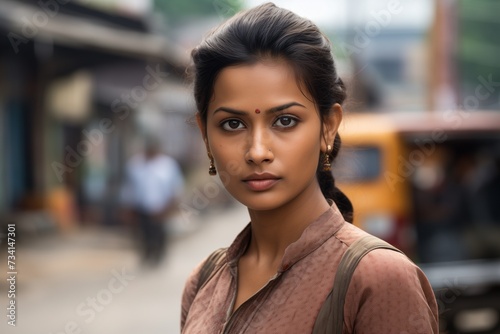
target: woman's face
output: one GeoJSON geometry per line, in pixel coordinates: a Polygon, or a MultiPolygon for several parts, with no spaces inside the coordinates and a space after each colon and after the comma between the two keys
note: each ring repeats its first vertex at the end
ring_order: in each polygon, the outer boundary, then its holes
{"type": "MultiPolygon", "coordinates": [[[[285,62],[269,61],[254,64],[229,67],[222,70],[217,78],[214,88],[214,95],[209,105],[205,130],[203,123],[199,119],[199,124],[204,134],[208,149],[214,157],[216,167],[221,179],[229,193],[248,208],[256,210],[267,210],[277,208],[301,196],[307,196],[319,191],[316,174],[320,150],[325,151],[326,145],[321,134],[322,125],[318,111],[304,88],[300,90],[293,71],[285,62]]],[[[328,142],[333,142],[332,136],[328,142]]]]}

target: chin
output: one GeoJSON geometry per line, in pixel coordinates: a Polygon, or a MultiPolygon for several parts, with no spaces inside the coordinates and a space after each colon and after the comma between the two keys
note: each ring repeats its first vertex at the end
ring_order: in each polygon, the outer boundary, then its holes
{"type": "Polygon", "coordinates": [[[267,211],[276,209],[280,207],[289,202],[290,199],[284,198],[275,193],[274,194],[269,192],[270,193],[257,193],[249,195],[241,196],[232,196],[238,201],[249,209],[257,211],[267,211]]]}
{"type": "Polygon", "coordinates": [[[268,204],[270,203],[255,203],[257,204],[251,203],[241,203],[244,205],[250,210],[257,211],[268,211],[273,210],[279,207],[280,206],[272,205],[268,204]]]}

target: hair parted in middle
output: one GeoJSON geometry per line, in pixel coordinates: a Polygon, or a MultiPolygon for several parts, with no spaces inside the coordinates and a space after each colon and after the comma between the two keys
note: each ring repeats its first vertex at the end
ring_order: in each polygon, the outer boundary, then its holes
{"type": "MultiPolygon", "coordinates": [[[[194,83],[194,97],[201,120],[206,124],[209,102],[213,95],[215,82],[219,73],[226,67],[245,64],[249,65],[269,59],[285,60],[294,70],[298,83],[305,88],[312,97],[320,115],[322,122],[330,113],[334,104],[342,104],[346,98],[346,87],[336,71],[330,42],[314,23],[290,11],[276,6],[272,3],[267,3],[248,10],[240,12],[210,32],[204,39],[191,53],[193,63],[192,72],[194,83]]],[[[322,167],[324,159],[323,153],[318,155],[317,178],[322,192],[325,198],[334,200],[345,220],[349,222],[353,221],[353,207],[346,195],[335,186],[335,181],[331,171],[324,171],[322,167]]],[[[326,143],[333,147],[329,154],[331,163],[337,157],[341,144],[340,137],[337,132],[333,143],[326,143]]]]}

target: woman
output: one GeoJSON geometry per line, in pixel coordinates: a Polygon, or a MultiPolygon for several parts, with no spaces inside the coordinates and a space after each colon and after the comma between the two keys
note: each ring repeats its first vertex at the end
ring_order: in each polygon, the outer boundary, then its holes
{"type": "MultiPolygon", "coordinates": [[[[335,186],[330,167],[340,148],[340,140],[337,131],[342,118],[342,103],[346,96],[344,84],[336,72],[329,42],[313,23],[273,4],[265,4],[236,15],[211,33],[191,52],[194,63],[194,92],[198,110],[197,121],[203,136],[210,161],[209,174],[219,173],[228,192],[248,208],[251,221],[225,252],[223,260],[208,278],[201,278],[204,262],[195,269],[187,281],[183,297],[181,326],[183,333],[311,333],[320,309],[331,290],[339,262],[349,245],[367,234],[351,224],[353,212],[349,199],[335,186]]],[[[344,306],[343,333],[437,333],[437,307],[431,287],[420,269],[399,252],[380,249],[369,253],[360,262],[350,282],[344,306]]]]}

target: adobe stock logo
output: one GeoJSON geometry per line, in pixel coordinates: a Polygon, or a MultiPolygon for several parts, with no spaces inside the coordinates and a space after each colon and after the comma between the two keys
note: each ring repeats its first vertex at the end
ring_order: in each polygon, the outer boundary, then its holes
{"type": "Polygon", "coordinates": [[[124,267],[119,271],[114,268],[111,272],[112,276],[108,281],[106,286],[87,298],[75,307],[75,312],[78,317],[83,318],[83,323],[76,319],[72,319],[65,322],[61,329],[60,329],[55,332],[51,332],[48,334],[75,334],[86,333],[84,324],[89,324],[102,312],[111,304],[116,296],[124,291],[127,286],[135,279],[135,275],[130,274],[124,267]]]}
{"type": "Polygon", "coordinates": [[[387,3],[386,8],[378,11],[372,10],[370,13],[371,19],[365,23],[363,29],[358,27],[354,28],[355,34],[353,38],[352,44],[343,42],[338,45],[346,56],[350,56],[353,54],[359,54],[371,43],[371,39],[380,34],[382,29],[392,24],[393,16],[401,13],[404,9],[399,0],[392,0],[387,3]]]}
{"type": "MultiPolygon", "coordinates": [[[[24,16],[21,19],[22,25],[21,30],[21,34],[10,32],[8,33],[7,37],[15,53],[19,53],[21,45],[29,42],[29,40],[35,38],[38,34],[41,28],[42,28],[48,24],[50,19],[54,17],[59,13],[61,6],[69,3],[73,0],[39,0],[37,3],[39,9],[35,11],[32,15],[24,16]]],[[[83,0],[84,3],[87,0],[83,0]]]]}
{"type": "Polygon", "coordinates": [[[103,118],[99,120],[98,125],[94,128],[89,130],[85,129],[82,132],[82,139],[73,147],[66,145],[64,149],[64,161],[52,161],[51,166],[59,182],[63,182],[66,173],[71,173],[84,162],[86,157],[92,154],[95,148],[103,143],[105,137],[115,130],[118,121],[123,121],[131,115],[133,110],[139,107],[140,104],[146,100],[150,93],[160,88],[163,82],[169,77],[169,73],[162,70],[160,64],[155,67],[148,65],[145,69],[146,73],[142,81],[142,85],[138,85],[134,87],[127,93],[122,93],[120,97],[113,100],[110,106],[111,111],[114,117],[110,118],[103,118]]]}
{"type": "MultiPolygon", "coordinates": [[[[441,128],[437,127],[429,131],[428,137],[424,139],[416,139],[413,141],[414,149],[406,155],[399,155],[397,172],[385,171],[384,176],[387,184],[391,191],[395,191],[397,183],[402,183],[414,175],[417,169],[424,165],[425,161],[435,152],[436,148],[448,139],[448,134],[441,128]]],[[[500,85],[500,81],[494,81],[492,74],[486,76],[480,75],[477,77],[478,83],[474,90],[474,94],[469,95],[464,98],[461,104],[457,105],[456,109],[447,110],[441,114],[442,120],[449,124],[452,129],[458,129],[470,118],[472,113],[479,108],[480,102],[489,98],[499,90],[500,85]]]]}
{"type": "Polygon", "coordinates": [[[228,17],[233,16],[237,12],[234,8],[238,8],[241,3],[241,0],[214,0],[213,3],[214,8],[217,14],[222,21],[228,17]]]}

